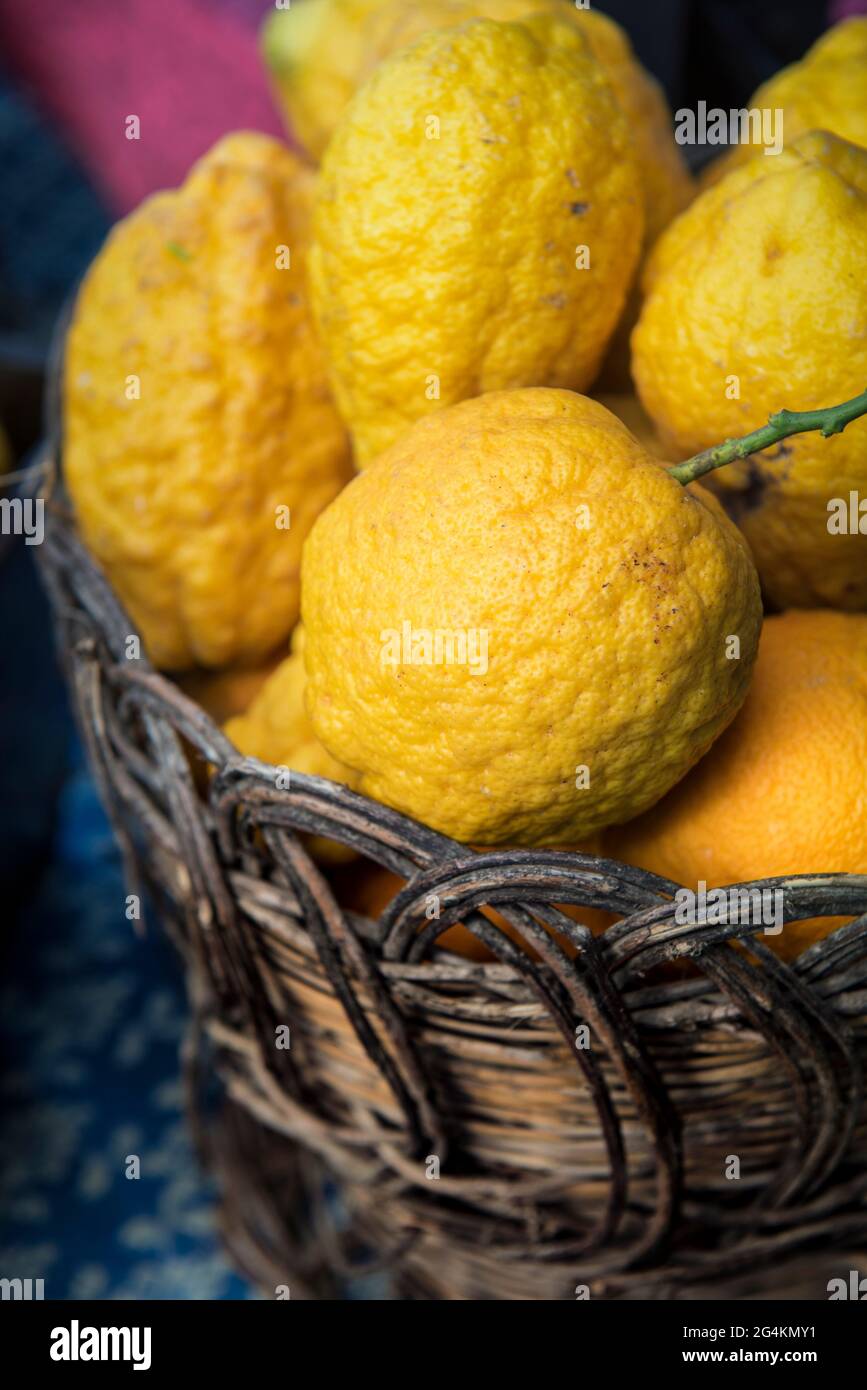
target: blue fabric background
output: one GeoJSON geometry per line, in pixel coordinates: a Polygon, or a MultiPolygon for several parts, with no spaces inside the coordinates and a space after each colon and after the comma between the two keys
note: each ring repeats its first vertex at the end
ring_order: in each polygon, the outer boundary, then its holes
{"type": "Polygon", "coordinates": [[[215,1233],[214,1196],[194,1157],[183,1118],[178,1059],[185,1014],[179,964],[156,932],[142,940],[124,916],[125,894],[117,851],[76,745],[70,745],[71,766],[60,797],[50,856],[32,897],[19,915],[7,952],[0,995],[0,1037],[3,1059],[0,1087],[0,1275],[45,1280],[45,1298],[243,1298],[255,1296],[229,1266],[215,1233]],[[140,1157],[140,1179],[126,1177],[129,1155],[140,1157]]]}
{"type": "MultiPolygon", "coordinates": [[[[256,1296],[232,1271],[219,1245],[214,1216],[214,1193],[196,1164],[183,1119],[178,1053],[185,1013],[180,966],[157,931],[143,940],[124,916],[125,894],[117,851],[85,770],[52,649],[48,611],[34,574],[33,554],[18,540],[0,549],[0,1250],[0,1277],[44,1279],[45,1298],[174,1298],[241,1299],[256,1296]],[[141,1159],[141,1178],[126,1178],[126,1158],[133,1153],[141,1159]]],[[[0,416],[20,451],[34,442],[39,431],[38,382],[51,327],[63,302],[105,235],[109,219],[55,135],[7,80],[0,79],[0,416]]]]}

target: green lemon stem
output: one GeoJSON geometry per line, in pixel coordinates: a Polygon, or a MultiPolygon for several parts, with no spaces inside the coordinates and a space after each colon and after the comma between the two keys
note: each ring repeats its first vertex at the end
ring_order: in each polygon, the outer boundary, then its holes
{"type": "Polygon", "coordinates": [[[770,447],[792,435],[805,432],[818,431],[826,438],[843,431],[851,422],[867,413],[867,389],[861,394],[837,406],[802,412],[783,410],[771,415],[766,425],[738,439],[730,439],[668,469],[672,477],[685,486],[715,469],[770,447]]]}

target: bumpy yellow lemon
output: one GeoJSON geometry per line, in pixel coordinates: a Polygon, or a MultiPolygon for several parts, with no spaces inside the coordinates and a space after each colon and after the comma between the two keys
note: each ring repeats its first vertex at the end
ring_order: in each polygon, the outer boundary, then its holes
{"type": "Polygon", "coordinates": [[[245,713],[268,679],[278,667],[283,657],[283,652],[254,667],[231,668],[217,671],[199,669],[178,674],[176,682],[186,695],[202,707],[216,724],[221,724],[245,713]]]}
{"type": "MultiPolygon", "coordinates": [[[[284,658],[257,692],[246,710],[226,722],[224,731],[242,754],[290,771],[294,771],[342,783],[354,788],[359,780],[356,774],[333,759],[317,738],[305,709],[304,628],[299,624],[293,633],[290,654],[284,658]]],[[[328,864],[342,864],[355,858],[355,851],[321,836],[310,836],[306,841],[314,857],[328,864]]]]}
{"type": "Polygon", "coordinates": [[[342,112],[352,96],[384,58],[417,40],[426,31],[446,28],[475,17],[503,21],[519,21],[534,13],[545,13],[568,20],[579,27],[609,79],[629,123],[639,161],[639,174],[645,194],[648,242],[688,203],[693,184],[673,135],[671,117],[661,87],[636,59],[626,34],[613,20],[595,10],[577,8],[564,0],[303,0],[270,15],[263,32],[263,48],[290,126],[315,158],[321,158],[342,112]]]}
{"type": "MultiPolygon", "coordinates": [[[[270,16],[263,31],[264,49],[288,123],[314,157],[321,158],[344,106],[383,58],[415,41],[428,30],[446,28],[475,17],[514,22],[540,12],[567,20],[578,27],[607,76],[629,124],[645,206],[645,244],[646,248],[693,197],[693,182],[672,133],[671,115],[660,85],[638,62],[625,32],[612,20],[595,10],[579,9],[565,0],[305,0],[270,16]]],[[[638,316],[640,300],[634,285],[600,372],[608,390],[632,389],[629,373],[629,334],[638,316]]]]}
{"type": "Polygon", "coordinates": [[[653,425],[635,394],[628,392],[616,392],[604,393],[594,390],[592,398],[597,401],[610,411],[625,425],[651,456],[667,462],[667,456],[653,425]]]}
{"type": "MultiPolygon", "coordinates": [[[[702,879],[711,888],[772,876],[825,872],[867,873],[867,838],[864,833],[867,804],[867,615],[823,611],[792,612],[769,618],[764,625],[753,681],[742,711],[708,756],[650,813],[608,835],[605,848],[618,857],[661,874],[694,890],[702,879]]],[[[762,938],[788,958],[837,925],[839,918],[787,924],[782,932],[762,938]]]]}
{"type": "Polygon", "coordinates": [[[226,722],[225,732],[242,754],[272,764],[351,785],[357,780],[351,770],[339,764],[318,741],[305,709],[304,628],[300,623],[293,633],[290,654],[279,663],[260,687],[245,710],[226,722]]]}
{"type": "MultiPolygon", "coordinates": [[[[633,340],[633,370],[640,397],[672,458],[681,458],[762,425],[780,407],[803,410],[834,405],[862,392],[867,381],[867,151],[824,133],[810,133],[775,158],[756,157],[701,196],[661,237],[647,267],[647,294],[633,340]]],[[[850,506],[851,494],[867,498],[867,419],[860,419],[834,439],[802,434],[711,476],[750,542],[765,589],[778,606],[867,608],[867,538],[850,506]]]]}
{"type": "MultiPolygon", "coordinates": [[[[867,147],[867,17],[852,17],[829,29],[800,61],[783,69],[758,88],[748,104],[750,109],[782,113],[784,144],[789,145],[805,133],[818,129],[826,130],[854,143],[867,147]]],[[[708,186],[756,153],[757,143],[750,139],[735,146],[711,164],[703,175],[703,183],[708,186]]]]}
{"type": "Polygon", "coordinates": [[[302,599],[307,638],[308,712],[317,735],[336,759],[360,773],[360,790],[466,843],[568,847],[654,803],[704,753],[735,714],[746,693],[761,622],[758,580],[744,540],[709,495],[682,489],[611,413],[594,401],[565,391],[540,388],[489,394],[419,422],[347,488],[318,519],[304,549],[302,599]]]}
{"type": "Polygon", "coordinates": [[[347,439],[327,390],[321,351],[311,324],[305,275],[314,176],[278,142],[262,135],[239,134],[222,140],[192,171],[182,189],[156,195],[116,227],[85,279],[68,339],[65,378],[65,475],[85,541],[107,572],[157,664],[169,669],[257,662],[287,637],[298,616],[300,549],[313,520],[351,473],[347,439]]]}
{"type": "Polygon", "coordinates": [[[296,0],[286,10],[274,10],[265,20],[262,31],[262,51],[274,84],[275,95],[291,132],[314,160],[321,159],[343,110],[383,54],[373,57],[375,37],[385,0],[296,0]]]}
{"type": "Polygon", "coordinates": [[[592,380],[625,298],[642,237],[642,200],[627,124],[608,82],[575,26],[538,15],[520,25],[480,20],[426,35],[382,64],[350,104],[322,163],[310,264],[314,306],[328,354],[336,399],[352,433],[358,463],[365,466],[417,418],[486,390],[523,385],[583,386],[592,380]]]}

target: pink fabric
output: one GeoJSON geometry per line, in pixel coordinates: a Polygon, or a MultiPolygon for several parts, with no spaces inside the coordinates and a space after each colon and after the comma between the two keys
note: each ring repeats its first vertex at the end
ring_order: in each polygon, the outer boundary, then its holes
{"type": "Polygon", "coordinates": [[[867,0],[832,0],[829,9],[829,22],[833,24],[842,19],[857,15],[867,15],[867,0]]]}
{"type": "Polygon", "coordinates": [[[229,129],[250,129],[283,135],[280,118],[272,101],[258,48],[258,22],[270,8],[266,0],[91,0],[26,0],[0,0],[0,46],[8,69],[31,89],[37,105],[47,113],[115,212],[124,213],[155,189],[180,184],[193,161],[229,129]],[[141,139],[127,140],[124,121],[131,114],[140,118],[141,139]]]}
{"type": "MultiPolygon", "coordinates": [[[[180,184],[193,161],[228,130],[245,128],[283,134],[258,51],[257,30],[271,6],[268,0],[25,0],[0,0],[0,45],[8,70],[29,86],[38,105],[48,114],[116,213],[124,213],[155,189],[180,184]],[[139,116],[142,139],[132,142],[125,137],[125,117],[139,116]]],[[[867,0],[829,0],[829,20],[867,13],[867,0]]]]}

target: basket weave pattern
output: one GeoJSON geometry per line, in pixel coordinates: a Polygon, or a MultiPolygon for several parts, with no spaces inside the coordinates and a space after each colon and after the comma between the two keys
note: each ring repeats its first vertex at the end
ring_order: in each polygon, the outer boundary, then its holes
{"type": "MultiPolygon", "coordinates": [[[[793,967],[780,962],[748,925],[676,925],[671,883],[615,862],[544,850],[477,853],[343,787],[299,774],[279,788],[272,768],[241,757],[201,709],[147,663],[125,656],[132,624],[77,537],[60,487],[51,490],[40,562],[82,736],[125,862],[130,890],[153,901],[185,960],[192,1017],[190,1076],[217,1073],[225,1094],[221,1139],[201,1135],[227,1174],[225,1212],[237,1258],[266,1286],[289,1282],[294,1296],[332,1296],[353,1262],[385,1264],[400,1295],[432,1298],[573,1298],[578,1284],[603,1297],[695,1296],[696,1289],[737,1295],[825,1297],[824,1281],[867,1246],[867,1127],[861,1073],[867,1049],[867,915],[808,949],[793,967]],[[304,831],[329,837],[410,881],[377,923],[343,910],[298,836],[304,831]],[[485,966],[433,949],[437,936],[460,920],[492,949],[498,962],[485,966]],[[600,937],[556,910],[554,902],[608,909],[621,919],[600,937]],[[479,908],[493,905],[532,950],[523,952],[479,908]],[[342,1217],[321,1196],[326,1177],[340,1185],[342,1217]],[[441,915],[429,922],[425,908],[435,893],[441,915]],[[290,1048],[275,1045],[280,1027],[290,1027],[290,1048]],[[726,1176],[731,1155],[740,1161],[740,1177],[726,1176]],[[574,959],[545,927],[573,943],[574,959]],[[590,1046],[575,1045],[585,1024],[590,1046]]],[[[815,875],[749,886],[785,888],[786,919],[867,914],[867,877],[815,875]]]]}

